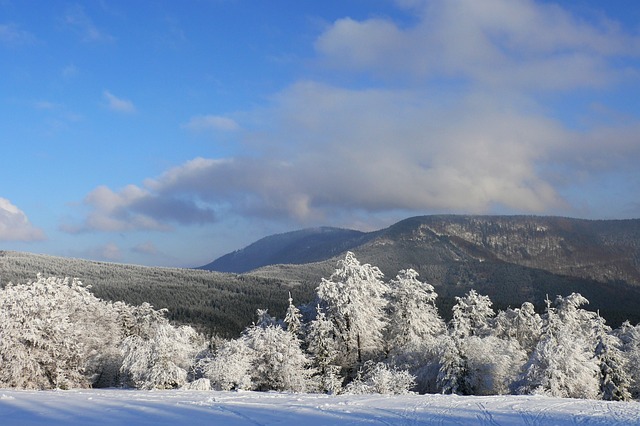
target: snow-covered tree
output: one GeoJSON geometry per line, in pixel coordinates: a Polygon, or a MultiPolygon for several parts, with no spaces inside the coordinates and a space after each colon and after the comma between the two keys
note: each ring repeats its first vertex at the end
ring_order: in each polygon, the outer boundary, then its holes
{"type": "Polygon", "coordinates": [[[499,338],[503,340],[511,340],[516,341],[523,350],[525,350],[528,356],[533,352],[542,332],[542,319],[535,311],[533,304],[529,302],[524,302],[520,308],[506,310],[498,312],[493,322],[494,334],[499,338]]]}
{"type": "Polygon", "coordinates": [[[595,358],[600,370],[599,380],[600,384],[600,395],[602,399],[612,401],[625,401],[631,399],[630,386],[631,379],[627,373],[626,368],[626,361],[623,356],[620,347],[622,343],[619,338],[610,333],[611,329],[605,323],[604,319],[598,315],[594,324],[597,344],[595,350],[595,358]]]}
{"type": "Polygon", "coordinates": [[[309,388],[311,372],[308,368],[309,361],[300,346],[300,342],[297,337],[278,326],[271,325],[266,327],[252,326],[247,329],[242,338],[253,353],[253,359],[251,365],[252,388],[256,390],[272,390],[281,391],[304,392],[309,388]]]}
{"type": "Polygon", "coordinates": [[[464,347],[466,362],[467,381],[472,395],[497,395],[510,393],[510,385],[517,379],[520,368],[527,360],[526,353],[514,339],[505,340],[492,336],[479,337],[474,335],[464,339],[464,347]]]}
{"type": "Polygon", "coordinates": [[[468,395],[472,394],[472,388],[467,355],[460,346],[460,341],[457,337],[448,335],[441,338],[440,355],[440,366],[437,378],[437,388],[444,394],[453,394],[468,395]]]}
{"type": "Polygon", "coordinates": [[[307,349],[311,356],[311,360],[315,373],[316,386],[321,393],[338,394],[342,386],[343,379],[340,375],[340,367],[336,363],[338,352],[335,334],[335,330],[332,322],[327,319],[325,314],[321,307],[317,305],[316,310],[316,318],[308,325],[308,332],[306,336],[307,349]]]}
{"type": "Polygon", "coordinates": [[[309,367],[310,361],[301,349],[300,341],[297,336],[277,325],[275,319],[267,315],[265,310],[258,310],[259,322],[246,328],[241,337],[224,343],[210,358],[206,358],[199,361],[199,366],[205,378],[210,379],[213,389],[224,390],[254,390],[265,391],[269,390],[299,392],[304,392],[311,388],[311,376],[313,372],[309,367]]]}
{"type": "Polygon", "coordinates": [[[594,356],[593,333],[591,320],[594,316],[579,307],[589,302],[578,293],[563,298],[558,296],[553,307],[548,299],[543,328],[540,340],[526,365],[519,381],[514,384],[516,392],[521,393],[545,394],[556,397],[582,398],[591,399],[597,398],[599,391],[599,367],[594,356]]]}
{"type": "Polygon", "coordinates": [[[418,279],[418,273],[411,269],[400,271],[394,280],[389,281],[389,326],[387,331],[388,357],[388,362],[400,370],[406,370],[415,376],[416,388],[419,392],[436,392],[436,383],[439,366],[439,337],[446,332],[446,324],[439,314],[435,305],[437,296],[433,286],[418,279]]]}
{"type": "Polygon", "coordinates": [[[352,370],[367,360],[378,358],[382,356],[384,347],[383,332],[387,324],[385,310],[387,303],[385,297],[388,292],[388,286],[382,281],[383,275],[379,268],[366,264],[360,264],[353,253],[348,252],[343,260],[338,261],[338,267],[328,280],[323,278],[317,290],[318,297],[326,311],[328,319],[333,322],[341,356],[340,363],[344,368],[352,370]]]}
{"type": "Polygon", "coordinates": [[[391,353],[399,353],[421,348],[426,340],[432,341],[436,336],[443,333],[446,328],[444,322],[438,313],[435,303],[437,296],[433,286],[418,279],[418,273],[412,269],[400,271],[395,279],[389,282],[389,304],[390,309],[389,319],[388,340],[391,353]]]}
{"type": "Polygon", "coordinates": [[[284,321],[287,331],[300,338],[303,332],[302,327],[302,315],[300,311],[293,303],[293,299],[289,292],[289,296],[288,300],[289,304],[285,316],[284,321]]]}
{"type": "Polygon", "coordinates": [[[222,344],[214,354],[213,357],[203,359],[199,361],[199,365],[205,378],[209,379],[213,388],[217,390],[250,390],[252,386],[251,376],[252,368],[255,356],[254,350],[248,347],[247,343],[242,339],[233,339],[222,344]]]}
{"type": "Polygon", "coordinates": [[[264,328],[277,325],[277,321],[276,318],[272,316],[268,313],[268,309],[257,309],[256,313],[258,318],[256,324],[258,326],[264,328]]]}
{"type": "Polygon", "coordinates": [[[630,380],[630,387],[629,389],[633,398],[640,398],[640,368],[637,366],[640,366],[640,324],[633,326],[627,321],[625,321],[620,328],[614,331],[614,335],[619,338],[622,343],[622,354],[628,367],[627,370],[630,380]]]}
{"type": "Polygon", "coordinates": [[[119,361],[117,345],[122,336],[117,324],[117,313],[112,304],[102,301],[91,294],[85,286],[77,279],[46,278],[38,276],[37,280],[28,284],[8,285],[0,291],[0,387],[13,387],[37,389],[88,387],[97,382],[105,371],[113,370],[119,361]]]}
{"type": "Polygon", "coordinates": [[[479,295],[475,290],[471,289],[465,297],[456,297],[457,302],[452,309],[453,315],[450,323],[452,334],[459,338],[464,338],[468,336],[487,336],[491,331],[490,320],[495,314],[491,307],[492,303],[488,296],[479,295]]]}
{"type": "Polygon", "coordinates": [[[123,361],[121,369],[132,385],[137,388],[144,389],[168,389],[179,388],[186,384],[189,371],[195,364],[197,354],[205,348],[204,339],[189,326],[174,327],[165,320],[152,325],[147,337],[132,335],[125,338],[122,344],[123,361]]]}

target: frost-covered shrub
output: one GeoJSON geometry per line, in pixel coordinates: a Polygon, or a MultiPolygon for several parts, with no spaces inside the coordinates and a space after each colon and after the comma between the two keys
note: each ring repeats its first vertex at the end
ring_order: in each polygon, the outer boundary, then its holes
{"type": "Polygon", "coordinates": [[[577,293],[564,297],[558,297],[552,306],[550,301],[547,301],[547,309],[544,318],[545,322],[540,340],[524,368],[520,380],[514,383],[514,389],[517,393],[532,394],[543,394],[556,397],[595,399],[599,394],[599,365],[594,355],[595,345],[593,330],[595,314],[578,308],[589,301],[577,293]]]}
{"type": "Polygon", "coordinates": [[[214,389],[221,390],[254,390],[265,391],[269,390],[299,392],[306,392],[311,386],[311,371],[308,367],[309,361],[301,349],[299,340],[291,333],[278,326],[270,325],[263,327],[254,325],[248,328],[239,339],[232,340],[222,345],[212,358],[202,359],[199,364],[204,376],[210,379],[214,389]]]}
{"type": "Polygon", "coordinates": [[[520,368],[526,361],[526,353],[515,340],[502,340],[492,336],[482,337],[471,336],[464,341],[471,391],[475,395],[497,395],[510,393],[510,384],[517,379],[520,368]]]}
{"type": "Polygon", "coordinates": [[[415,386],[415,377],[406,371],[393,368],[381,362],[376,363],[369,361],[364,364],[353,381],[346,386],[345,393],[350,394],[393,394],[398,395],[411,393],[411,389],[415,386]]]}
{"type": "Polygon", "coordinates": [[[103,378],[105,372],[116,370],[120,359],[117,348],[121,335],[117,322],[118,313],[112,304],[95,298],[78,279],[44,278],[39,276],[35,282],[16,285],[10,284],[0,291],[0,387],[12,387],[36,389],[69,388],[88,387],[100,381],[113,386],[103,378]]]}
{"type": "Polygon", "coordinates": [[[251,370],[254,357],[253,352],[242,339],[235,339],[226,342],[220,346],[213,357],[200,360],[199,365],[204,376],[210,380],[212,388],[218,390],[250,390],[252,385],[251,378],[251,370]]]}
{"type": "Polygon", "coordinates": [[[148,338],[132,335],[124,339],[122,346],[123,360],[121,369],[132,386],[143,389],[171,389],[181,387],[187,383],[188,370],[194,366],[196,355],[204,349],[204,341],[190,326],[174,327],[165,321],[152,324],[150,328],[148,338]]]}

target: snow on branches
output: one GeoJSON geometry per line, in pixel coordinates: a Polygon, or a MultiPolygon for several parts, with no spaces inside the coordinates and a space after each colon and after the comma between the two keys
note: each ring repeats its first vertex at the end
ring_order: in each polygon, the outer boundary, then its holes
{"type": "Polygon", "coordinates": [[[297,308],[291,298],[283,321],[271,316],[266,309],[258,310],[258,319],[236,339],[226,340],[216,338],[208,342],[191,327],[171,325],[163,312],[146,303],[138,306],[100,301],[78,280],[38,277],[37,281],[0,288],[0,387],[44,389],[102,386],[131,386],[145,390],[166,388],[338,393],[382,393],[433,392],[484,395],[513,393],[542,394],[559,397],[623,400],[640,397],[640,327],[627,323],[613,331],[598,314],[582,309],[589,301],[577,293],[547,301],[546,311],[539,315],[530,302],[495,313],[490,299],[472,290],[456,300],[449,323],[442,319],[435,304],[437,295],[433,286],[420,280],[416,270],[403,270],[387,283],[378,267],[360,263],[349,251],[329,279],[322,279],[312,304],[297,308]]]}

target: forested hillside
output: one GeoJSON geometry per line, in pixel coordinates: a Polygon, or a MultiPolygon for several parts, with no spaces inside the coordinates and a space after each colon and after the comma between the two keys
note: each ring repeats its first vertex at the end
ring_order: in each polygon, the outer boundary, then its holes
{"type": "Polygon", "coordinates": [[[245,275],[227,274],[202,270],[148,267],[108,263],[7,251],[0,251],[0,281],[3,287],[10,282],[23,284],[36,279],[36,275],[79,278],[99,298],[115,301],[123,301],[135,305],[147,302],[157,308],[167,308],[169,320],[180,323],[188,323],[207,332],[228,336],[235,336],[254,319],[257,308],[268,306],[273,315],[282,315],[287,305],[288,292],[292,293],[299,300],[312,297],[308,293],[312,291],[295,284],[291,285],[282,280],[245,275]]]}
{"type": "MultiPolygon", "coordinates": [[[[543,309],[545,297],[579,292],[591,301],[591,308],[596,309],[612,324],[618,325],[627,319],[634,323],[640,322],[640,312],[637,308],[640,304],[640,220],[610,221],[594,221],[554,217],[518,216],[447,216],[416,216],[399,222],[385,229],[368,234],[368,238],[351,250],[363,261],[378,266],[386,276],[392,276],[399,270],[410,267],[416,270],[424,279],[435,287],[441,296],[438,303],[445,316],[454,302],[454,297],[462,295],[471,288],[489,295],[499,309],[520,305],[524,301],[533,302],[539,312],[543,309]]],[[[304,265],[271,265],[252,271],[251,275],[304,282],[316,282],[330,271],[336,259],[330,256],[327,261],[304,265]]]]}

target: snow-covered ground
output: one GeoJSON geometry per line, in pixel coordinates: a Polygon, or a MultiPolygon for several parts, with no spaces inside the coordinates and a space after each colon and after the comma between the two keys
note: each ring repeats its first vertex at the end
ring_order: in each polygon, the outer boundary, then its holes
{"type": "Polygon", "coordinates": [[[640,402],[623,403],[588,400],[561,399],[536,396],[461,397],[453,395],[365,396],[344,396],[243,392],[185,391],[144,391],[111,389],[107,390],[36,391],[0,390],[0,424],[5,425],[173,425],[300,425],[305,426],[328,425],[491,425],[527,425],[640,425],[640,402]]]}

